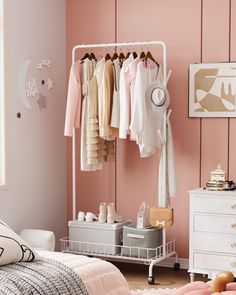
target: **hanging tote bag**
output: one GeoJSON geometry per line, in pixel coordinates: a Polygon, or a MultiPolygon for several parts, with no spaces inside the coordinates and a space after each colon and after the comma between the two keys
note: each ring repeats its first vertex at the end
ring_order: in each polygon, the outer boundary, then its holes
{"type": "Polygon", "coordinates": [[[158,207],[154,207],[150,209],[150,222],[153,227],[169,227],[173,225],[174,221],[174,210],[171,208],[164,208],[158,207]]]}
{"type": "Polygon", "coordinates": [[[150,227],[150,206],[144,200],[141,205],[139,211],[137,215],[137,228],[143,228],[150,227]]]}

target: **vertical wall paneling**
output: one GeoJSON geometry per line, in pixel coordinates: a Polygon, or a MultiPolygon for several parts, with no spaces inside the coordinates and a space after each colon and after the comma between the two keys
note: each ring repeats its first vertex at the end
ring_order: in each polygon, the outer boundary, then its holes
{"type": "MultiPolygon", "coordinates": [[[[189,63],[200,62],[201,16],[201,3],[199,0],[193,1],[181,0],[176,2],[169,0],[152,0],[148,1],[148,6],[145,1],[125,0],[117,0],[118,4],[117,11],[117,34],[118,42],[146,40],[163,40],[167,46],[167,52],[168,68],[174,70],[169,83],[169,89],[171,97],[171,107],[173,110],[171,117],[174,139],[175,149],[178,193],[177,197],[173,199],[171,204],[175,209],[175,224],[173,228],[168,231],[168,236],[172,238],[177,238],[177,246],[180,257],[188,257],[188,190],[199,185],[198,181],[199,177],[199,140],[200,136],[199,119],[188,119],[188,69],[189,63]],[[188,24],[191,18],[191,25],[188,24]]],[[[132,218],[133,222],[136,222],[136,216],[141,203],[144,199],[152,206],[156,198],[157,175],[159,159],[158,154],[146,159],[140,159],[138,147],[134,142],[126,140],[118,140],[118,157],[117,162],[118,176],[117,195],[118,209],[119,213],[127,218],[132,218]]],[[[154,56],[160,60],[160,50],[153,46],[151,50],[154,56]]]]}
{"type": "MultiPolygon", "coordinates": [[[[203,3],[202,50],[202,62],[229,62],[229,0],[204,0],[203,3]]],[[[201,167],[201,184],[204,185],[210,176],[210,171],[214,169],[219,162],[225,170],[228,170],[227,164],[228,162],[228,118],[207,118],[202,120],[202,126],[201,167]]]]}
{"type": "MultiPolygon", "coordinates": [[[[71,53],[72,47],[78,44],[105,43],[115,42],[115,0],[100,0],[96,1],[90,0],[86,1],[78,0],[69,0],[67,3],[67,49],[68,73],[71,63],[71,53]]],[[[78,149],[77,156],[77,211],[81,210],[84,211],[98,212],[99,203],[102,201],[111,202],[115,200],[115,163],[105,163],[103,171],[91,172],[80,172],[80,133],[77,129],[77,145],[78,149]]],[[[71,140],[68,138],[68,155],[69,159],[68,168],[68,172],[70,173],[68,185],[68,194],[69,218],[71,218],[71,191],[72,193],[71,184],[71,140]]],[[[84,53],[82,50],[80,54],[84,53]]],[[[77,56],[79,57],[79,52],[77,56]]]]}
{"type": "MultiPolygon", "coordinates": [[[[236,118],[231,118],[230,121],[229,128],[230,126],[229,133],[229,179],[234,179],[232,180],[236,181],[236,164],[235,166],[236,160],[236,118]]],[[[230,45],[231,45],[230,50],[230,59],[233,63],[234,62],[236,61],[236,0],[231,0],[231,31],[230,38],[231,36],[230,45]]]]}

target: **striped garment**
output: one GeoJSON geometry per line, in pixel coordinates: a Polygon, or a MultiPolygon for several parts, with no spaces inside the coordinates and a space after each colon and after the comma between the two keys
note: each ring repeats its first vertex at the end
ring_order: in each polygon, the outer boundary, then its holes
{"type": "Polygon", "coordinates": [[[56,294],[71,295],[75,294],[82,295],[88,295],[88,292],[84,284],[77,273],[62,263],[46,258],[42,258],[41,260],[30,262],[21,262],[0,267],[0,294],[15,295],[21,294],[30,295],[39,294],[52,295],[56,294]]]}

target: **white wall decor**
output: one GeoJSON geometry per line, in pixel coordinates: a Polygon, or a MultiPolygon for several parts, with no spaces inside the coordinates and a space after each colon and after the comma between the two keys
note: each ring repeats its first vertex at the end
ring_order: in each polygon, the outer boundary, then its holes
{"type": "Polygon", "coordinates": [[[25,86],[27,78],[29,68],[32,62],[31,60],[27,60],[23,62],[19,70],[18,77],[18,85],[19,95],[22,102],[27,109],[31,109],[31,106],[28,100],[27,95],[25,88],[25,86]]]}
{"type": "Polygon", "coordinates": [[[52,81],[49,77],[46,82],[47,88],[49,90],[53,88],[53,79],[52,81]]]}
{"type": "Polygon", "coordinates": [[[39,98],[37,100],[38,106],[39,104],[39,109],[41,110],[45,108],[46,108],[46,97],[40,94],[39,93],[39,98]]]}
{"type": "Polygon", "coordinates": [[[31,82],[30,80],[27,84],[26,93],[28,98],[29,97],[34,97],[39,95],[39,91],[36,83],[36,79],[34,77],[31,82]]]}
{"type": "Polygon", "coordinates": [[[42,59],[40,63],[38,63],[38,69],[40,70],[44,69],[42,68],[45,67],[50,68],[51,64],[51,62],[48,58],[47,60],[43,59],[42,59]]]}
{"type": "Polygon", "coordinates": [[[47,91],[53,90],[53,80],[47,76],[52,75],[51,66],[51,60],[47,59],[42,59],[40,63],[35,63],[30,60],[26,60],[21,66],[19,71],[18,80],[18,86],[20,98],[22,102],[27,109],[31,109],[33,103],[37,102],[38,106],[39,106],[39,110],[43,110],[46,106],[46,100],[48,95],[47,91]],[[40,70],[35,72],[35,69],[40,70]],[[34,74],[37,77],[33,77],[34,74]],[[50,72],[47,71],[50,70],[50,72]]]}

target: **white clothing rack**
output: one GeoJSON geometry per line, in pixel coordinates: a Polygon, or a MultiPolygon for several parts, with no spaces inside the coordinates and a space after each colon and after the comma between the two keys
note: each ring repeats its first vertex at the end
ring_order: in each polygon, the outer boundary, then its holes
{"type": "MultiPolygon", "coordinates": [[[[141,46],[154,45],[156,45],[161,46],[163,53],[163,77],[164,85],[166,85],[169,79],[171,72],[172,71],[167,72],[167,59],[166,46],[164,42],[162,41],[143,41],[141,42],[128,42],[118,43],[96,44],[82,44],[74,46],[72,50],[72,62],[73,64],[76,60],[76,50],[80,49],[91,48],[117,47],[141,46]]],[[[75,129],[73,129],[72,146],[72,196],[73,218],[75,221],[76,217],[76,140],[75,129]]]]}
{"type": "MultiPolygon", "coordinates": [[[[76,62],[76,50],[80,49],[91,48],[113,47],[115,48],[120,47],[139,46],[156,45],[161,46],[163,55],[163,65],[162,63],[163,71],[163,82],[165,86],[166,86],[170,76],[171,71],[167,72],[167,61],[166,46],[163,41],[144,41],[142,42],[134,42],[118,43],[96,44],[83,44],[74,46],[72,50],[72,63],[76,62]]],[[[168,252],[167,247],[168,243],[166,243],[166,230],[167,229],[163,228],[163,243],[162,247],[161,256],[150,261],[149,272],[149,276],[148,283],[154,283],[153,270],[153,266],[158,262],[171,256],[175,255],[175,266],[177,263],[177,254],[175,249],[168,252]]],[[[76,220],[76,139],[75,128],[73,129],[72,148],[72,186],[73,208],[73,219],[76,220]]],[[[167,116],[171,115],[169,110],[168,115],[164,112],[163,129],[163,133],[159,130],[157,131],[165,149],[166,135],[166,124],[167,116]]],[[[174,243],[175,245],[175,241],[171,241],[174,243]]]]}

